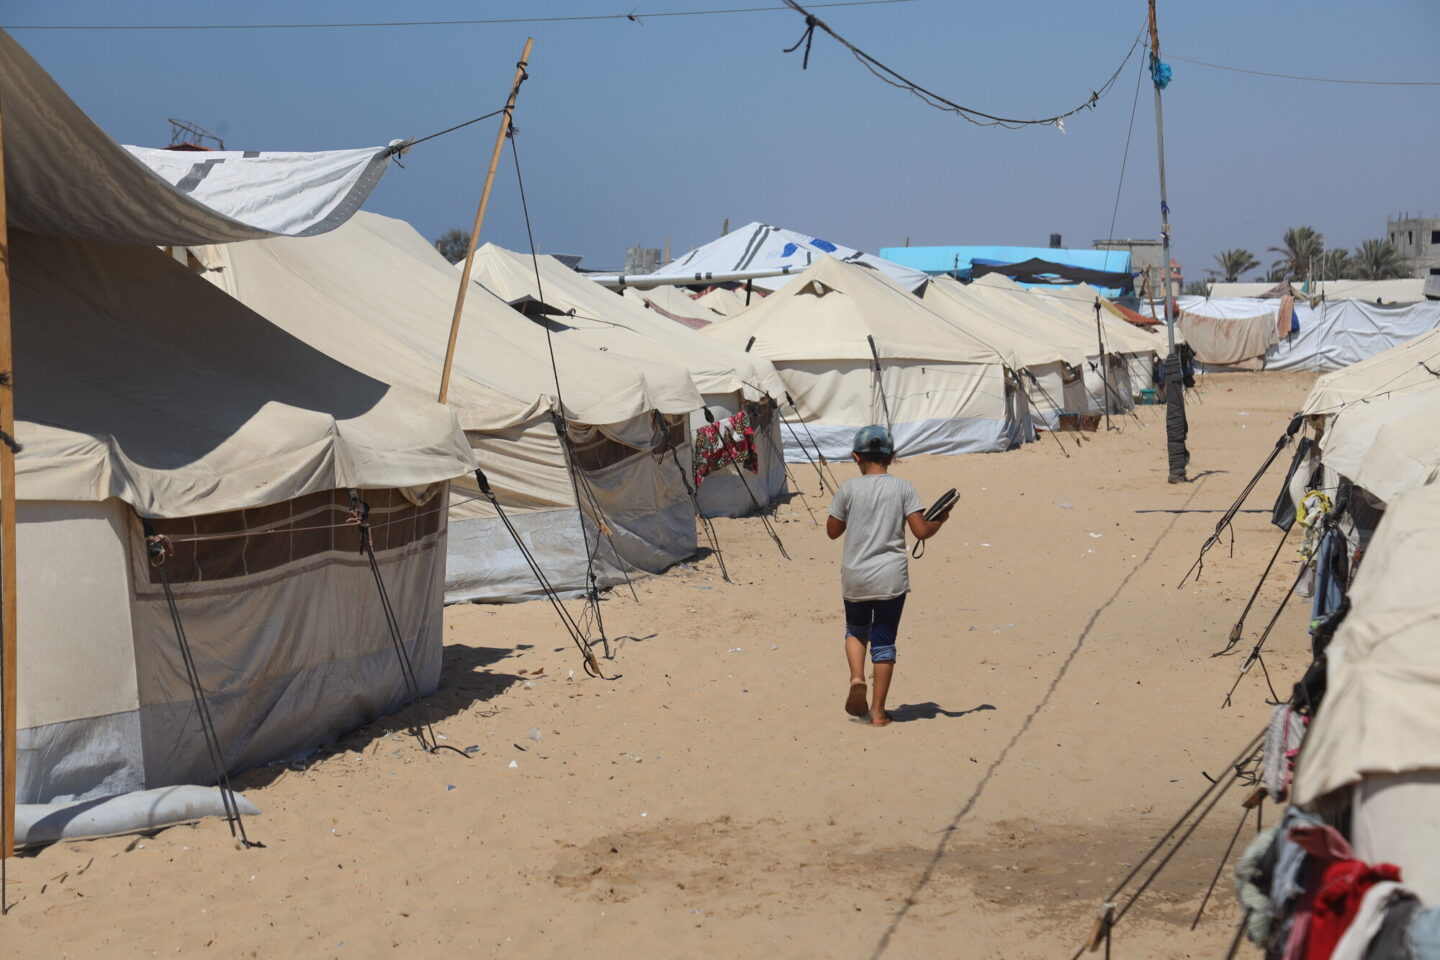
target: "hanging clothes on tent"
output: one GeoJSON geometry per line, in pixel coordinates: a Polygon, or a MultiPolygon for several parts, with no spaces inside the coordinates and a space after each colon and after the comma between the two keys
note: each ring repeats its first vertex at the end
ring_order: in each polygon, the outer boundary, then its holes
{"type": "Polygon", "coordinates": [[[759,461],[755,441],[754,416],[747,410],[743,409],[730,417],[701,427],[696,430],[693,473],[697,489],[705,478],[721,471],[733,463],[753,474],[759,474],[759,461]]]}

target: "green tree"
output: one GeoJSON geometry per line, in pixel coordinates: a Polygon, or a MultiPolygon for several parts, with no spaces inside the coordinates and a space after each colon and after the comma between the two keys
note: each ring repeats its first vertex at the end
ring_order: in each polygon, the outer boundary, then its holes
{"type": "Polygon", "coordinates": [[[1355,266],[1348,251],[1341,248],[1325,250],[1323,256],[1315,261],[1315,279],[1331,280],[1344,279],[1353,279],[1355,266]]]}
{"type": "Polygon", "coordinates": [[[465,258],[470,241],[470,233],[459,229],[452,229],[433,241],[436,248],[450,263],[457,263],[465,258]]]}
{"type": "Polygon", "coordinates": [[[1410,276],[1411,265],[1400,254],[1397,248],[1387,240],[1367,239],[1354,251],[1353,264],[1353,274],[1356,279],[1371,280],[1392,279],[1410,276]]]}
{"type": "Polygon", "coordinates": [[[1304,280],[1311,270],[1311,266],[1324,255],[1324,236],[1310,226],[1298,226],[1286,230],[1283,236],[1283,245],[1278,247],[1270,247],[1269,252],[1280,254],[1279,258],[1273,263],[1273,267],[1282,272],[1281,278],[1296,281],[1304,280]]]}
{"type": "Polygon", "coordinates": [[[1225,282],[1236,282],[1241,275],[1262,266],[1250,251],[1240,248],[1236,248],[1223,251],[1214,257],[1220,269],[1207,269],[1207,273],[1225,282]]]}

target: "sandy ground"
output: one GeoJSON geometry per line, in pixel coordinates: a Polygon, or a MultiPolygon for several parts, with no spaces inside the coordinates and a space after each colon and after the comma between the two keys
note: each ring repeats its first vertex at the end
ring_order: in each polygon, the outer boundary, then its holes
{"type": "MultiPolygon", "coordinates": [[[[1107,892],[1268,717],[1263,679],[1247,676],[1230,709],[1220,709],[1241,657],[1214,658],[1276,540],[1263,515],[1238,517],[1234,556],[1215,548],[1198,583],[1175,588],[1219,514],[1226,507],[1274,443],[1312,378],[1270,374],[1212,376],[1190,404],[1193,484],[1165,484],[1161,407],[1116,421],[1124,432],[1060,437],[1003,455],[911,459],[895,467],[929,498],[954,485],[963,493],[951,523],[912,567],[914,590],[904,617],[889,729],[872,729],[846,717],[837,551],[797,497],[775,525],[793,559],[783,560],[756,518],[716,523],[734,584],[723,583],[711,558],[609,597],[602,608],[614,650],[613,681],[588,680],[547,605],[451,607],[441,691],[405,713],[361,731],[303,763],[248,772],[238,782],[265,813],[248,824],[265,849],[235,851],[222,821],[172,828],[149,837],[62,844],[11,862],[12,914],[0,921],[0,955],[7,957],[466,957],[1069,958],[1107,892]],[[472,759],[422,753],[399,727],[422,712],[450,745],[480,747],[472,759]]],[[[1233,790],[1116,932],[1117,957],[1221,957],[1238,917],[1225,879],[1195,932],[1189,924],[1241,812],[1233,790]]],[[[1269,642],[1268,668],[1285,691],[1305,665],[1304,611],[1294,604],[1269,642]]],[[[1297,569],[1289,548],[1250,620],[1253,638],[1297,569]]],[[[825,502],[808,467],[795,473],[822,525],[825,502]]],[[[1249,506],[1267,508],[1278,486],[1279,465],[1249,506]]]]}

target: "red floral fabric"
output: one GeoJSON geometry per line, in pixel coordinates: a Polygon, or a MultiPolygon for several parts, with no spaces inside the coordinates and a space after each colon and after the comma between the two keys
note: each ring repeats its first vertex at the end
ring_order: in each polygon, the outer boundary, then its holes
{"type": "Polygon", "coordinates": [[[697,489],[707,475],[719,472],[733,462],[758,475],[758,457],[754,437],[754,415],[747,409],[743,409],[732,416],[701,427],[697,430],[694,445],[694,475],[697,489]]]}

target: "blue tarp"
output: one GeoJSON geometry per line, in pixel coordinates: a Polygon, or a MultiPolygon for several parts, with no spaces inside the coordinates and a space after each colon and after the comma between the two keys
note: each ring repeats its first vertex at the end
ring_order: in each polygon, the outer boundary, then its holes
{"type": "MultiPolygon", "coordinates": [[[[1122,272],[1131,272],[1131,253],[1127,250],[1097,250],[985,245],[962,246],[919,246],[882,248],[878,254],[883,258],[933,275],[954,273],[958,268],[961,279],[968,277],[972,262],[1003,264],[1022,262],[1034,258],[1089,269],[1122,272]]],[[[1102,293],[1109,297],[1121,296],[1121,290],[1103,288],[1102,293]]]]}

